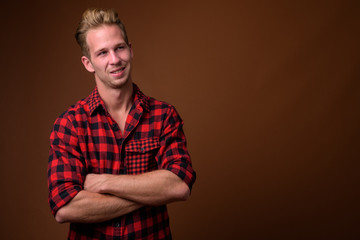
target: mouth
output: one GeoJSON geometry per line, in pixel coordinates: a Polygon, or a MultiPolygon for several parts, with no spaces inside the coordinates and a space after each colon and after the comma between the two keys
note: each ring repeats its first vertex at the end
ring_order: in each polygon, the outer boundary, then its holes
{"type": "Polygon", "coordinates": [[[125,67],[121,67],[123,68],[120,68],[110,72],[112,74],[121,74],[125,69],[125,67]]]}

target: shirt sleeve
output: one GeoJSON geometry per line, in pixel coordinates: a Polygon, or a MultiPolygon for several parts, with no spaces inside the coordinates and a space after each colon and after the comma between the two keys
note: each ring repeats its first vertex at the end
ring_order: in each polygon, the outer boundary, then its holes
{"type": "Polygon", "coordinates": [[[58,210],[69,202],[77,193],[83,189],[84,171],[85,170],[83,160],[79,148],[78,139],[75,127],[69,119],[65,117],[59,117],[55,122],[50,137],[50,146],[48,166],[48,189],[49,193],[48,200],[53,216],[58,210]]]}
{"type": "Polygon", "coordinates": [[[187,149],[187,145],[185,135],[183,129],[183,122],[181,118],[177,112],[174,107],[171,106],[168,111],[163,125],[163,130],[161,135],[159,139],[160,147],[157,158],[159,159],[159,164],[161,169],[166,169],[172,172],[178,176],[188,185],[191,190],[196,178],[196,173],[193,168],[189,153],[187,149]]]}

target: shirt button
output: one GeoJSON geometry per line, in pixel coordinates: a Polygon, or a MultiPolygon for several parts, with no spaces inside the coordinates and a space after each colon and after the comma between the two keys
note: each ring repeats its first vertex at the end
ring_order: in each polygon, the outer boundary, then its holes
{"type": "Polygon", "coordinates": [[[142,146],[140,150],[142,151],[140,152],[142,152],[146,151],[145,150],[142,146]]]}
{"type": "Polygon", "coordinates": [[[120,227],[120,223],[118,222],[116,222],[114,226],[116,227],[120,227]]]}

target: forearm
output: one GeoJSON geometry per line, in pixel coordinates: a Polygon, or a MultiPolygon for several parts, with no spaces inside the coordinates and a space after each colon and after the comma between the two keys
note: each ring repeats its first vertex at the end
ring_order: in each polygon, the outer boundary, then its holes
{"type": "Polygon", "coordinates": [[[91,190],[97,192],[110,194],[146,205],[160,205],[170,203],[170,202],[187,200],[191,192],[185,182],[173,173],[167,170],[158,170],[138,175],[110,175],[106,174],[101,176],[102,180],[96,188],[91,190]]]}
{"type": "Polygon", "coordinates": [[[101,192],[108,193],[147,205],[161,205],[176,201],[186,200],[189,196],[190,192],[188,187],[178,176],[167,170],[158,170],[139,175],[130,175],[112,176],[103,186],[101,192]]]}
{"type": "Polygon", "coordinates": [[[141,207],[141,204],[114,196],[111,195],[95,193],[84,190],[78,193],[69,203],[58,210],[55,217],[57,221],[61,223],[68,222],[91,223],[101,222],[109,220],[124,215],[133,211],[141,207]]]}

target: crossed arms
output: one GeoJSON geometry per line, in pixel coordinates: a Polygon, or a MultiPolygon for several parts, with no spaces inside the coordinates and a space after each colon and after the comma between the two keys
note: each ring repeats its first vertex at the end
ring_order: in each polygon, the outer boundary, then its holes
{"type": "Polygon", "coordinates": [[[148,205],[152,206],[165,204],[176,201],[183,201],[188,199],[190,192],[188,185],[176,175],[170,171],[166,170],[158,170],[138,175],[122,175],[100,174],[87,174],[84,184],[84,190],[80,191],[72,200],[57,211],[55,218],[59,223],[70,222],[93,223],[106,221],[129,213],[143,206],[148,205]]]}
{"type": "MultiPolygon", "coordinates": [[[[191,165],[191,161],[187,151],[185,138],[182,128],[182,122],[174,108],[169,108],[162,126],[162,131],[156,143],[147,139],[143,144],[151,147],[156,146],[156,156],[152,156],[157,162],[159,170],[134,175],[128,174],[121,175],[85,173],[90,172],[103,172],[101,171],[92,171],[86,168],[91,165],[91,159],[88,155],[92,154],[87,147],[84,135],[85,130],[78,126],[83,126],[86,119],[82,122],[73,115],[65,114],[57,119],[50,137],[51,144],[50,151],[48,169],[49,203],[56,220],[61,223],[66,222],[94,223],[110,220],[134,211],[144,206],[155,206],[162,205],[176,201],[186,200],[189,196],[191,187],[196,178],[196,174],[191,165]],[[87,155],[86,161],[83,154],[87,155]]],[[[93,157],[94,162],[98,161],[93,157]]]]}

